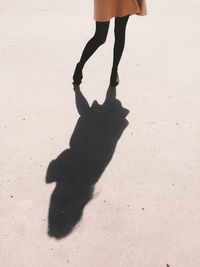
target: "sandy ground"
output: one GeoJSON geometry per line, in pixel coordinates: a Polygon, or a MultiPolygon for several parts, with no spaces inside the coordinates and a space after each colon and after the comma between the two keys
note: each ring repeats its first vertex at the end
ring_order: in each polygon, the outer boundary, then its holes
{"type": "MultiPolygon", "coordinates": [[[[128,23],[125,50],[119,67],[120,83],[117,89],[117,98],[129,112],[126,118],[129,123],[119,140],[112,158],[95,186],[94,197],[84,208],[82,218],[71,234],[59,239],[48,235],[48,212],[51,196],[56,184],[45,182],[46,173],[49,163],[63,151],[69,148],[69,142],[79,117],[76,107],[72,81],[72,73],[84,46],[94,32],[93,9],[93,1],[74,1],[73,6],[70,0],[48,1],[0,0],[0,84],[1,94],[0,105],[1,109],[0,194],[0,237],[0,267],[45,267],[49,266],[94,267],[200,267],[200,244],[200,118],[200,82],[199,78],[200,60],[200,36],[199,23],[200,1],[165,1],[147,0],[148,16],[131,16],[128,23]]],[[[102,105],[108,86],[112,57],[114,20],[112,18],[107,41],[85,65],[81,90],[91,106],[95,99],[102,105]]]]}

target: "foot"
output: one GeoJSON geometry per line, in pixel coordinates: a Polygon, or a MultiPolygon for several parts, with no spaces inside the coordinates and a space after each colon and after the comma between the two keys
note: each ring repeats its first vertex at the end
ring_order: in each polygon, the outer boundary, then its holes
{"type": "Polygon", "coordinates": [[[117,69],[113,69],[112,67],[112,70],[110,78],[110,86],[117,86],[119,83],[119,79],[118,70],[117,69]]]}
{"type": "Polygon", "coordinates": [[[73,80],[72,84],[77,85],[78,85],[83,81],[81,81],[83,77],[82,72],[82,68],[79,64],[78,62],[76,65],[76,66],[73,76],[73,80]]]}

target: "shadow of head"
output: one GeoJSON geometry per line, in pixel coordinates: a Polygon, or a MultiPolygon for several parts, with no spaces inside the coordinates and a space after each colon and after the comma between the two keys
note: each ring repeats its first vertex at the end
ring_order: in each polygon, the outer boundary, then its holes
{"type": "Polygon", "coordinates": [[[85,205],[93,198],[93,193],[95,184],[102,174],[112,157],[117,143],[124,130],[128,124],[126,117],[129,111],[123,107],[120,101],[116,97],[116,87],[110,87],[108,89],[104,103],[101,105],[95,100],[90,107],[87,101],[78,87],[74,87],[76,104],[77,109],[80,115],[70,140],[70,144],[69,148],[65,150],[55,159],[51,161],[47,169],[46,180],[47,183],[56,182],[56,186],[51,196],[49,209],[48,222],[48,235],[59,239],[71,233],[75,226],[81,219],[85,205]]]}

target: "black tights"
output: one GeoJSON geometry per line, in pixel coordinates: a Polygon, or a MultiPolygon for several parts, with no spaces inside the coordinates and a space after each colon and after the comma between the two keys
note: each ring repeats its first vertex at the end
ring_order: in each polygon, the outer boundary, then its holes
{"type": "MultiPolygon", "coordinates": [[[[96,28],[94,36],[88,41],[82,53],[79,63],[79,65],[83,68],[86,62],[97,49],[100,46],[106,41],[108,31],[109,27],[110,21],[100,22],[96,21],[96,28]]],[[[125,35],[126,27],[129,16],[128,14],[127,16],[121,17],[115,17],[115,25],[114,29],[115,39],[113,54],[113,63],[112,67],[113,69],[117,69],[124,49],[125,41],[125,35]]]]}

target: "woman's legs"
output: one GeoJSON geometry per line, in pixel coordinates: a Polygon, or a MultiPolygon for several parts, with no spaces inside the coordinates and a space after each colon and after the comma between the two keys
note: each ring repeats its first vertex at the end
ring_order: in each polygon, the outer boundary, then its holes
{"type": "Polygon", "coordinates": [[[110,21],[101,22],[97,21],[96,22],[96,28],[94,36],[87,42],[81,56],[80,60],[77,64],[73,75],[73,79],[75,83],[80,84],[83,76],[82,75],[82,70],[86,62],[92,55],[97,49],[100,46],[106,41],[110,21]]]}
{"type": "MultiPolygon", "coordinates": [[[[74,73],[73,77],[74,81],[79,84],[81,82],[82,76],[82,70],[86,62],[92,55],[97,49],[100,46],[106,41],[108,31],[109,27],[110,21],[100,22],[96,21],[96,28],[94,36],[88,41],[82,53],[80,60],[77,64],[74,73]]],[[[117,76],[117,71],[120,60],[124,49],[125,41],[125,35],[126,27],[129,16],[128,14],[127,16],[119,17],[115,17],[115,26],[114,30],[115,36],[115,40],[113,54],[113,63],[111,76],[110,80],[111,84],[115,85],[116,84],[117,76]]]]}
{"type": "Polygon", "coordinates": [[[119,17],[115,17],[115,26],[114,28],[115,40],[113,54],[113,64],[112,68],[113,70],[117,70],[124,48],[125,42],[125,37],[126,27],[129,16],[128,14],[127,16],[119,17]]]}
{"type": "Polygon", "coordinates": [[[97,49],[100,46],[106,41],[110,21],[102,22],[100,22],[96,21],[96,28],[94,36],[88,41],[83,51],[79,62],[79,66],[82,68],[83,68],[86,62],[97,49]]]}
{"type": "Polygon", "coordinates": [[[115,40],[113,52],[113,62],[111,74],[110,79],[110,84],[111,86],[115,86],[119,83],[118,66],[124,49],[125,41],[125,37],[126,27],[129,16],[128,14],[127,16],[119,17],[115,17],[115,25],[114,30],[115,36],[115,40]]]}

